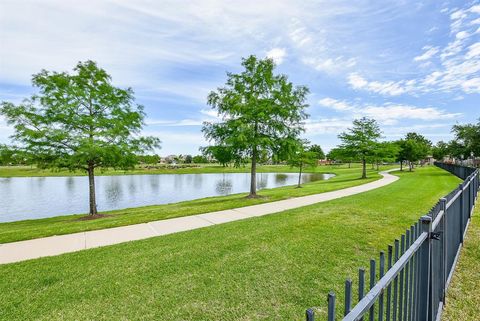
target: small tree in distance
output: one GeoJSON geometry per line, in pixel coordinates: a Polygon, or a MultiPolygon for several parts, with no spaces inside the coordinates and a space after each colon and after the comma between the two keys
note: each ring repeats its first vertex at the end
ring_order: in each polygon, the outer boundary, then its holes
{"type": "Polygon", "coordinates": [[[329,153],[327,154],[327,158],[336,162],[339,161],[343,163],[348,163],[348,168],[351,168],[351,163],[356,160],[358,159],[354,153],[342,147],[336,147],[331,149],[329,153]]]}
{"type": "Polygon", "coordinates": [[[201,151],[207,156],[211,156],[212,157],[224,167],[228,166],[234,159],[232,149],[226,146],[214,145],[216,146],[210,146],[202,148],[201,147],[201,151]]]}
{"type": "Polygon", "coordinates": [[[325,158],[325,154],[320,145],[314,144],[310,146],[308,150],[315,153],[317,160],[323,160],[325,158]]]}
{"type": "Polygon", "coordinates": [[[288,162],[290,166],[299,168],[299,174],[297,188],[301,188],[301,180],[304,167],[313,167],[318,165],[318,153],[310,150],[312,149],[305,145],[306,144],[302,144],[298,147],[297,151],[292,154],[289,159],[288,162]]]}
{"type": "Polygon", "coordinates": [[[308,89],[303,86],[294,86],[285,75],[278,75],[274,74],[275,63],[270,59],[259,59],[252,55],[242,61],[243,71],[237,74],[227,73],[226,85],[210,93],[208,97],[208,103],[219,115],[221,121],[216,123],[206,122],[202,130],[208,141],[214,142],[215,146],[228,146],[232,151],[237,164],[247,157],[251,160],[251,179],[249,198],[257,197],[256,170],[260,151],[266,151],[272,154],[280,143],[287,150],[292,150],[288,145],[296,145],[300,134],[305,130],[303,122],[308,116],[305,112],[308,89]]]}
{"type": "Polygon", "coordinates": [[[374,156],[378,141],[381,136],[381,132],[377,122],[373,119],[362,117],[364,118],[353,120],[353,127],[348,129],[347,132],[342,133],[338,136],[342,141],[341,147],[347,151],[353,156],[355,155],[361,159],[362,163],[362,178],[367,178],[366,165],[367,158],[374,156]]]}
{"type": "Polygon", "coordinates": [[[15,132],[11,138],[20,143],[20,148],[31,155],[40,168],[66,168],[72,170],[82,170],[89,174],[89,213],[93,216],[97,215],[97,208],[95,196],[95,167],[109,167],[127,169],[132,168],[137,161],[137,155],[159,146],[159,138],[139,136],[144,123],[143,107],[135,103],[132,89],[122,89],[114,87],[111,83],[111,77],[93,61],[77,63],[73,74],[43,71],[33,76],[33,86],[38,88],[38,94],[18,105],[7,102],[1,103],[0,114],[4,115],[9,124],[14,125],[15,132]]]}

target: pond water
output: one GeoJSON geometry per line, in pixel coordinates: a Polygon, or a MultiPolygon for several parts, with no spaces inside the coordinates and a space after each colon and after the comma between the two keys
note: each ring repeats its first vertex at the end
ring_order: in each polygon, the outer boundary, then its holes
{"type": "MultiPolygon", "coordinates": [[[[144,175],[96,176],[96,193],[98,210],[102,211],[150,205],[171,203],[207,197],[249,192],[250,173],[228,173],[226,174],[176,174],[144,175]]],[[[0,178],[0,222],[5,222],[29,219],[33,219],[88,212],[88,177],[36,177],[0,178]]],[[[298,174],[292,173],[259,173],[257,177],[258,189],[271,188],[297,184],[298,174]]],[[[302,175],[303,183],[328,179],[334,176],[333,174],[312,174],[307,173],[302,175]]]]}

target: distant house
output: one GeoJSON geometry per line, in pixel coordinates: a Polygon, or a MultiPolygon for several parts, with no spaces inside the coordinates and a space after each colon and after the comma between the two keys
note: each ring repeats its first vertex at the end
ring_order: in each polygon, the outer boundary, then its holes
{"type": "Polygon", "coordinates": [[[176,164],[178,159],[177,155],[167,155],[169,156],[161,157],[159,163],[162,164],[176,164]]]}
{"type": "Polygon", "coordinates": [[[431,155],[427,155],[429,156],[425,156],[427,157],[420,162],[423,164],[433,165],[435,161],[434,157],[431,155]]]}
{"type": "Polygon", "coordinates": [[[330,165],[334,162],[332,160],[326,159],[321,159],[319,160],[318,161],[318,165],[330,165]]]}

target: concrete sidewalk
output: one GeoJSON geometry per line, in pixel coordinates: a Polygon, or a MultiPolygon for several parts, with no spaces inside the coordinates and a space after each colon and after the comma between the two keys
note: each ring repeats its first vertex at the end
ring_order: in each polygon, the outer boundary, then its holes
{"type": "Polygon", "coordinates": [[[0,244],[0,264],[16,262],[48,256],[52,256],[92,248],[110,245],[191,230],[243,219],[271,214],[291,209],[319,203],[368,191],[393,183],[399,177],[388,174],[392,170],[380,173],[383,177],[379,180],[365,184],[330,192],[300,197],[279,201],[227,210],[163,220],[114,228],[41,238],[31,240],[0,244]]]}

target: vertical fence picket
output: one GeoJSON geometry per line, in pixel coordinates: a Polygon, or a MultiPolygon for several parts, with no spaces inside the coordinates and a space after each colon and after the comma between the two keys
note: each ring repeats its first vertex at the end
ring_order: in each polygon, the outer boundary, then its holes
{"type": "MultiPolygon", "coordinates": [[[[394,279],[393,294],[393,309],[392,307],[393,315],[392,320],[395,321],[397,320],[398,304],[398,277],[397,275],[394,279]]],[[[399,257],[399,241],[397,238],[394,242],[395,249],[394,254],[394,262],[397,262],[399,257]]]]}
{"type": "MultiPolygon", "coordinates": [[[[361,268],[359,270],[359,280],[358,297],[358,301],[362,301],[360,300],[364,297],[365,279],[365,269],[361,268]]],[[[362,321],[364,320],[363,317],[359,320],[362,321]]]]}
{"type": "MultiPolygon", "coordinates": [[[[387,293],[386,312],[386,321],[390,321],[391,319],[391,312],[392,290],[392,286],[390,283],[387,287],[387,293]]],[[[388,262],[388,269],[389,271],[392,266],[393,250],[393,247],[390,245],[388,245],[388,258],[387,256],[388,262]]]]}
{"type": "MultiPolygon", "coordinates": [[[[413,320],[418,320],[418,310],[419,299],[418,301],[419,293],[419,267],[420,255],[418,250],[415,255],[414,266],[415,271],[414,272],[415,276],[414,277],[414,303],[413,320]]],[[[420,235],[420,225],[418,221],[415,226],[416,236],[417,239],[420,235]]]]}
{"type": "Polygon", "coordinates": [[[328,295],[328,321],[334,321],[335,319],[335,294],[332,292],[331,291],[328,295]]]}
{"type": "MultiPolygon", "coordinates": [[[[414,257],[412,257],[412,259],[409,264],[410,269],[409,270],[409,286],[410,292],[409,290],[408,309],[408,316],[407,320],[410,321],[414,320],[413,319],[413,315],[412,317],[413,311],[413,302],[414,288],[413,283],[414,285],[413,279],[414,273],[414,257]]],[[[411,240],[410,245],[411,245],[416,241],[415,232],[415,227],[413,224],[410,229],[411,240]]]]}
{"type": "MultiPolygon", "coordinates": [[[[403,268],[400,272],[399,281],[399,289],[398,310],[398,320],[401,321],[403,320],[403,307],[404,287],[404,270],[403,268]]],[[[400,250],[400,254],[399,256],[403,255],[405,251],[405,235],[401,235],[400,250]]]]}
{"type": "MultiPolygon", "coordinates": [[[[404,269],[404,289],[403,306],[402,311],[403,309],[403,321],[407,321],[407,314],[408,316],[407,309],[409,289],[408,284],[409,286],[409,267],[410,263],[408,261],[404,269]]],[[[410,246],[410,230],[406,230],[405,245],[405,249],[408,249],[410,246]]]]}
{"type": "MultiPolygon", "coordinates": [[[[370,262],[370,290],[375,286],[376,278],[376,261],[373,259],[371,259],[370,262]]],[[[369,321],[374,321],[375,313],[375,304],[374,304],[370,307],[369,316],[369,321]]]]}
{"type": "Polygon", "coordinates": [[[345,282],[345,301],[344,316],[345,316],[349,313],[351,309],[352,295],[352,281],[351,279],[347,279],[345,282]]]}
{"type": "MultiPolygon", "coordinates": [[[[384,315],[384,293],[383,290],[379,297],[379,304],[378,321],[383,321],[384,315]]],[[[379,266],[379,275],[380,279],[382,279],[384,275],[385,271],[385,254],[382,250],[380,253],[379,266]]]]}
{"type": "Polygon", "coordinates": [[[315,314],[313,309],[307,309],[306,312],[306,321],[315,321],[315,314]]]}

